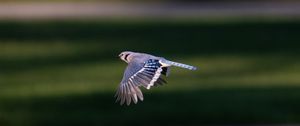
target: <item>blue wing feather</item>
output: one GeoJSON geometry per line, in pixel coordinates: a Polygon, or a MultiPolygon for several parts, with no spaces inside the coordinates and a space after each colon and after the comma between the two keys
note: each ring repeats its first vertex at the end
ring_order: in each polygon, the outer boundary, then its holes
{"type": "Polygon", "coordinates": [[[144,64],[134,63],[129,63],[124,73],[124,76],[121,82],[121,84],[115,96],[117,97],[117,101],[121,101],[120,103],[121,105],[125,103],[126,101],[127,105],[129,105],[132,99],[135,103],[139,100],[136,98],[139,98],[142,102],[143,98],[142,94],[138,86],[142,86],[148,89],[152,86],[161,85],[166,82],[164,79],[160,78],[160,74],[163,72],[162,65],[157,59],[150,59],[146,61],[145,60],[144,64]]]}

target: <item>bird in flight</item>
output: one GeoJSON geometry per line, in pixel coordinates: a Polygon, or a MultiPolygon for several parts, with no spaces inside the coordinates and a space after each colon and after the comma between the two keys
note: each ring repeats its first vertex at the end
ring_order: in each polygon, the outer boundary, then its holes
{"type": "Polygon", "coordinates": [[[193,66],[188,65],[167,60],[165,58],[161,57],[154,56],[149,54],[135,52],[127,51],[123,51],[119,56],[121,60],[125,61],[128,65],[124,73],[123,78],[119,86],[115,95],[116,99],[116,102],[120,101],[120,105],[122,105],[126,102],[127,105],[131,105],[130,104],[132,100],[135,104],[139,101],[137,100],[143,101],[143,95],[139,87],[143,87],[147,89],[149,89],[153,86],[162,85],[167,82],[165,80],[161,78],[161,74],[168,76],[170,71],[170,66],[174,66],[183,68],[191,70],[196,70],[197,68],[193,66]]]}

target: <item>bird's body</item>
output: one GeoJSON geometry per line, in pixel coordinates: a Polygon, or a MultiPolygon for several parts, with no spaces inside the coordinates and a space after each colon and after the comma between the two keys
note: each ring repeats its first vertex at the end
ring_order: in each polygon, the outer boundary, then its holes
{"type": "Polygon", "coordinates": [[[196,67],[195,67],[188,65],[167,60],[165,58],[159,57],[154,56],[149,54],[133,52],[129,51],[124,51],[126,52],[122,52],[119,56],[122,60],[128,63],[128,65],[124,73],[123,78],[117,91],[115,96],[118,97],[116,101],[120,101],[121,105],[125,103],[125,100],[128,106],[131,102],[131,100],[135,103],[137,103],[138,99],[143,102],[143,95],[139,87],[142,86],[148,89],[155,85],[161,85],[167,82],[159,76],[163,74],[167,76],[169,73],[169,67],[171,66],[175,66],[192,70],[196,70],[196,67]]]}

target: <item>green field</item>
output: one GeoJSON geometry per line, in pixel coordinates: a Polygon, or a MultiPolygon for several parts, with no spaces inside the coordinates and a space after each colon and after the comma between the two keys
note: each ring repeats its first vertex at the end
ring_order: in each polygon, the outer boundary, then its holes
{"type": "Polygon", "coordinates": [[[249,124],[300,123],[300,71],[299,46],[300,22],[296,21],[268,22],[227,22],[223,23],[195,22],[164,22],[154,21],[146,22],[142,21],[130,22],[80,21],[76,22],[66,21],[38,22],[17,22],[1,21],[0,26],[0,126],[6,126],[89,125],[188,125],[211,124],[249,124]],[[198,71],[190,71],[177,68],[172,68],[170,76],[166,79],[168,84],[148,90],[143,89],[145,101],[132,106],[121,106],[115,102],[114,93],[121,79],[126,64],[117,58],[118,54],[125,50],[145,52],[164,57],[168,59],[200,67],[198,71]]]}

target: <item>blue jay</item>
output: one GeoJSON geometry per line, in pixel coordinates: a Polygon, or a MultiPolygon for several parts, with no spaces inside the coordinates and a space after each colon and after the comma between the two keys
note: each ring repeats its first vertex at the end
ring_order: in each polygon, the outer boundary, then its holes
{"type": "Polygon", "coordinates": [[[167,82],[159,76],[162,74],[168,77],[170,69],[169,66],[174,66],[183,68],[191,70],[196,70],[197,68],[193,66],[188,65],[167,60],[165,58],[161,57],[154,56],[149,54],[133,52],[129,51],[123,51],[119,56],[121,60],[125,61],[128,65],[124,73],[123,78],[115,95],[116,99],[116,102],[120,101],[120,105],[122,105],[126,102],[127,105],[130,105],[131,101],[132,100],[135,104],[139,101],[137,100],[143,101],[143,95],[140,89],[138,88],[141,86],[145,87],[146,89],[150,89],[152,86],[161,85],[167,82]]]}

